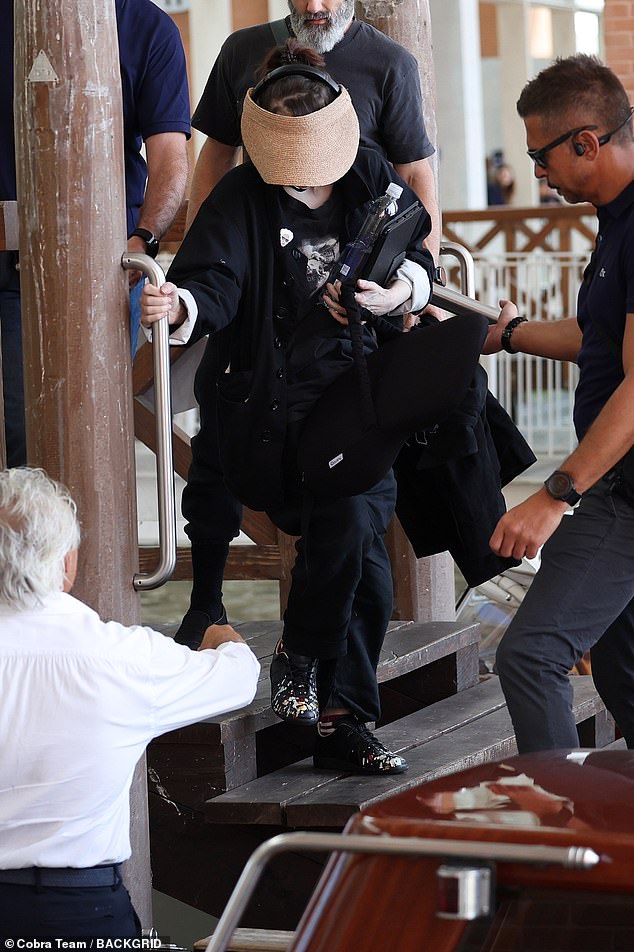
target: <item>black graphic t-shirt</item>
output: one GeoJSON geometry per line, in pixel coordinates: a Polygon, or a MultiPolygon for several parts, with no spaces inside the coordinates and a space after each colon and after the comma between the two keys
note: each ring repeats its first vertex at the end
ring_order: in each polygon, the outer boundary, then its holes
{"type": "MultiPolygon", "coordinates": [[[[352,346],[348,328],[337,322],[323,306],[321,300],[323,289],[333,266],[339,257],[340,239],[343,223],[343,204],[335,188],[330,199],[318,209],[310,209],[284,192],[282,203],[282,226],[280,230],[280,245],[289,249],[288,264],[294,279],[292,286],[295,292],[294,320],[290,324],[291,334],[287,349],[287,358],[289,423],[298,422],[304,419],[324,389],[342,373],[353,366],[352,346]]],[[[369,349],[374,349],[375,343],[368,330],[364,328],[364,338],[368,337],[369,349]]]]}
{"type": "Polygon", "coordinates": [[[281,247],[290,246],[289,264],[295,279],[297,314],[306,313],[306,303],[319,300],[319,293],[339,255],[339,238],[343,223],[343,205],[336,188],[330,197],[320,208],[311,209],[285,192],[282,195],[282,226],[280,230],[280,243],[281,247]]]}

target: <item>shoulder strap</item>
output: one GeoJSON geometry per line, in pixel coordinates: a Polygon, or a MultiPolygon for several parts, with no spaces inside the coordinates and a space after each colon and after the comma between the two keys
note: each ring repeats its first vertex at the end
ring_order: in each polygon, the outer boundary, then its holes
{"type": "Polygon", "coordinates": [[[340,299],[347,312],[352,348],[353,360],[359,386],[364,424],[368,429],[377,424],[377,420],[366,356],[364,351],[362,320],[361,313],[362,309],[356,301],[354,295],[354,286],[344,280],[340,292],[340,299]]]}
{"type": "Polygon", "coordinates": [[[288,27],[287,19],[279,19],[281,20],[271,21],[269,24],[276,46],[284,45],[288,39],[292,35],[288,27]]]}

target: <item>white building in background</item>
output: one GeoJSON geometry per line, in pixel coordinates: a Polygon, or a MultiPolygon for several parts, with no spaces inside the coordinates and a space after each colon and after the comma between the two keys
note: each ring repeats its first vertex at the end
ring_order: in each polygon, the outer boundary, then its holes
{"type": "MultiPolygon", "coordinates": [[[[500,0],[491,3],[474,0],[430,0],[436,82],[437,147],[439,154],[440,199],[443,210],[483,208],[487,205],[486,180],[486,157],[500,151],[515,173],[514,205],[532,205],[538,202],[536,179],[525,151],[524,129],[514,106],[523,85],[554,58],[582,51],[602,55],[601,22],[604,0],[500,0]]],[[[195,105],[201,95],[210,70],[224,38],[231,32],[242,0],[154,0],[170,14],[188,14],[188,52],[192,100],[195,105]]],[[[261,0],[261,20],[284,17],[288,11],[286,0],[261,0]]],[[[201,137],[196,133],[196,150],[201,146],[201,137]]]]}
{"type": "Polygon", "coordinates": [[[520,206],[538,203],[537,186],[531,163],[527,160],[523,125],[517,116],[515,104],[524,84],[557,56],[566,56],[579,51],[601,55],[601,17],[604,0],[548,0],[538,3],[521,0],[479,3],[475,0],[430,0],[437,89],[437,122],[440,159],[441,201],[443,209],[481,208],[486,205],[485,159],[500,150],[505,160],[514,170],[516,182],[513,203],[520,206]]]}

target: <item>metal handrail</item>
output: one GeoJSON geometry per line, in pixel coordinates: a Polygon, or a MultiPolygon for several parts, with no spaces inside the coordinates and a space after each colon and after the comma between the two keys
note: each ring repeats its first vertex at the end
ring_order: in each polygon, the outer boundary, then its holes
{"type": "Polygon", "coordinates": [[[247,862],[206,948],[206,952],[225,952],[256,885],[267,863],[277,855],[299,849],[314,851],[380,854],[415,857],[438,856],[464,859],[519,863],[553,864],[576,869],[592,869],[600,860],[600,856],[588,847],[556,847],[510,843],[493,843],[400,837],[295,832],[276,835],[257,847],[247,862]]]}
{"type": "Polygon", "coordinates": [[[490,322],[497,322],[499,315],[499,309],[482,303],[471,297],[462,294],[454,290],[434,283],[430,302],[456,315],[476,315],[485,316],[490,322]]]}
{"type": "Polygon", "coordinates": [[[444,242],[440,248],[440,255],[452,255],[458,260],[461,278],[461,292],[470,297],[475,298],[475,266],[473,257],[469,249],[465,246],[456,242],[444,242]]]}
{"type": "Polygon", "coordinates": [[[483,315],[491,322],[496,322],[499,316],[499,309],[475,301],[475,266],[473,258],[468,248],[456,242],[445,242],[440,249],[440,255],[451,255],[457,258],[459,262],[462,294],[437,283],[433,284],[431,302],[455,315],[483,315]]]}
{"type": "MultiPolygon", "coordinates": [[[[152,574],[137,573],[132,581],[136,591],[146,591],[158,588],[170,579],[175,569],[177,554],[176,529],[176,507],[174,481],[173,453],[168,320],[164,318],[154,323],[152,336],[153,352],[157,483],[159,546],[159,564],[152,574]]],[[[131,253],[126,251],[121,258],[122,267],[127,270],[140,270],[155,287],[160,288],[165,280],[165,274],[159,264],[147,254],[131,253]]]]}
{"type": "MultiPolygon", "coordinates": [[[[499,316],[499,310],[493,307],[475,302],[475,265],[473,257],[468,248],[456,242],[446,242],[441,245],[440,255],[451,255],[458,259],[460,269],[461,287],[462,295],[446,287],[433,287],[432,302],[455,314],[480,315],[485,316],[490,323],[496,323],[499,316]]],[[[495,397],[498,393],[498,368],[495,354],[480,357],[480,362],[487,372],[489,389],[495,397]]]]}

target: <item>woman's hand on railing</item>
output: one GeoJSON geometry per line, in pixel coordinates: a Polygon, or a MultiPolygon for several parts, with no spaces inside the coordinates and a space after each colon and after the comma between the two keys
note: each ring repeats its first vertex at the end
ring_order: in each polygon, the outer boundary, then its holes
{"type": "Polygon", "coordinates": [[[147,327],[167,316],[169,326],[178,326],[183,323],[187,316],[187,312],[178,295],[178,288],[170,282],[166,282],[159,288],[149,283],[144,286],[140,302],[141,323],[147,327]]]}

